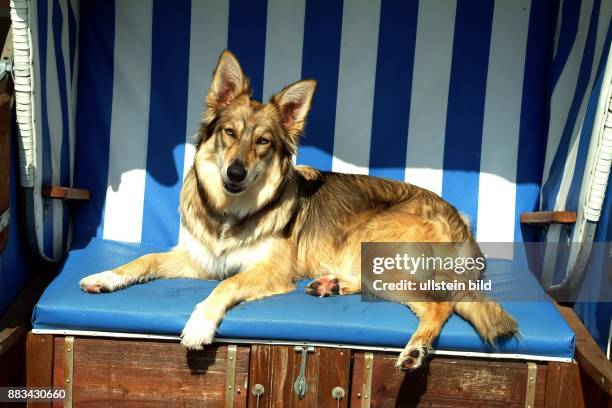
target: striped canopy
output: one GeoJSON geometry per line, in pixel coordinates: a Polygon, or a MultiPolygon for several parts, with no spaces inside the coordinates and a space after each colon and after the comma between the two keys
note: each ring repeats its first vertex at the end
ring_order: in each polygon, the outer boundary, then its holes
{"type": "Polygon", "coordinates": [[[194,153],[192,136],[197,130],[212,72],[221,51],[227,47],[237,55],[252,83],[254,99],[266,101],[285,85],[304,77],[318,80],[318,89],[296,162],[325,170],[367,174],[412,182],[440,194],[472,219],[478,241],[530,241],[535,237],[518,223],[519,213],[540,208],[577,210],[600,80],[608,54],[612,2],[599,0],[530,1],[526,0],[407,0],[179,0],[175,1],[131,0],[36,0],[29,11],[32,31],[37,175],[34,184],[37,243],[43,255],[59,260],[67,248],[71,215],[76,240],[97,236],[112,240],[172,245],[180,241],[179,190],[194,153]],[[72,207],[36,196],[46,183],[90,189],[91,201],[72,207]]]}

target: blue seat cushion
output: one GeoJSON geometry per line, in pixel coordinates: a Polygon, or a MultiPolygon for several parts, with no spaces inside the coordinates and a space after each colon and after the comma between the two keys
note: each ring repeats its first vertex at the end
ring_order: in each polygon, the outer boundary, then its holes
{"type": "MultiPolygon", "coordinates": [[[[146,253],[165,250],[141,244],[131,244],[95,239],[87,244],[70,252],[60,273],[45,291],[34,310],[33,328],[43,330],[79,330],[168,335],[179,335],[195,305],[209,294],[219,282],[185,279],[161,280],[133,286],[116,292],[93,295],[82,292],[77,282],[86,275],[118,266],[146,253]]],[[[300,281],[293,292],[239,305],[228,312],[219,329],[217,338],[319,342],[367,346],[404,347],[417,326],[418,320],[412,312],[403,305],[381,301],[364,303],[360,295],[319,298],[308,295],[303,291],[307,281],[300,281]]],[[[471,325],[455,314],[449,319],[435,345],[440,350],[505,353],[569,359],[574,355],[574,335],[552,303],[542,296],[543,301],[524,301],[502,302],[504,306],[519,322],[521,338],[504,341],[493,348],[483,343],[471,325]]],[[[505,266],[507,262],[494,260],[489,263],[487,275],[494,283],[512,280],[505,266]]],[[[534,278],[529,288],[540,288],[534,278]]]]}

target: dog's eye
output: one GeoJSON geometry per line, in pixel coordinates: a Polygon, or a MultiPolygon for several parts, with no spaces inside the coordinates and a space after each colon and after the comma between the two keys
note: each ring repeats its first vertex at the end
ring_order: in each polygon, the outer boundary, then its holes
{"type": "Polygon", "coordinates": [[[225,128],[224,131],[228,136],[233,138],[235,137],[235,133],[233,129],[229,128],[225,128]]]}
{"type": "Polygon", "coordinates": [[[265,138],[260,138],[257,140],[257,144],[262,145],[266,145],[270,143],[270,140],[265,138]]]}

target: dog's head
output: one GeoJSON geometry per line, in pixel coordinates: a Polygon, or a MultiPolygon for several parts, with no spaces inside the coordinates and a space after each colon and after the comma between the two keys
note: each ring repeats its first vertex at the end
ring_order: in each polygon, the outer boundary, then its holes
{"type": "Polygon", "coordinates": [[[196,166],[205,167],[207,184],[213,184],[221,187],[225,195],[234,196],[244,194],[251,191],[255,198],[258,190],[272,190],[273,184],[278,184],[291,165],[292,156],[296,153],[298,140],[304,129],[307,116],[317,82],[310,80],[303,80],[288,86],[272,97],[268,104],[263,104],[251,99],[251,91],[248,80],[235,56],[230,51],[224,51],[221,55],[213,76],[211,87],[208,93],[196,158],[196,166]],[[212,173],[217,173],[219,180],[212,180],[212,173]],[[198,159],[209,163],[198,163],[198,159]]]}

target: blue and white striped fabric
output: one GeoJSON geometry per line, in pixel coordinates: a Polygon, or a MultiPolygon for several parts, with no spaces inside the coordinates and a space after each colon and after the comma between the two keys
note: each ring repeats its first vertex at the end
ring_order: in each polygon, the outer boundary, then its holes
{"type": "MultiPolygon", "coordinates": [[[[577,211],[578,222],[567,230],[558,224],[547,228],[545,240],[549,242],[562,242],[566,241],[581,242],[585,239],[585,202],[589,187],[586,176],[590,170],[587,165],[601,89],[608,60],[612,35],[612,2],[597,0],[588,1],[564,0],[559,17],[559,32],[556,43],[551,77],[550,120],[544,169],[541,202],[541,210],[577,211]]],[[[553,245],[546,253],[542,279],[545,284],[560,282],[572,266],[578,246],[569,253],[553,245]]]]}
{"type": "Polygon", "coordinates": [[[363,0],[331,1],[313,0],[137,1],[92,1],[80,2],[79,69],[75,125],[74,186],[92,190],[92,201],[76,209],[75,236],[82,237],[100,236],[112,240],[170,245],[180,240],[178,201],[182,179],[194,156],[191,136],[196,132],[213,68],[222,49],[234,50],[252,81],[255,99],[267,99],[284,85],[301,78],[315,78],[319,83],[308,127],[296,161],[326,170],[361,173],[409,181],[437,192],[472,218],[480,241],[511,241],[523,239],[517,223],[518,213],[537,208],[546,129],[547,96],[545,84],[548,76],[555,16],[553,6],[547,2],[515,1],[425,1],[363,0]]]}
{"type": "MultiPolygon", "coordinates": [[[[48,107],[38,116],[49,131],[37,129],[51,159],[40,157],[47,179],[91,190],[91,201],[74,209],[75,236],[82,238],[97,236],[113,240],[171,245],[180,240],[178,201],[182,179],[194,156],[192,135],[196,132],[210,78],[220,52],[226,47],[235,52],[252,81],[254,98],[266,100],[286,84],[304,77],[318,80],[318,88],[305,137],[296,162],[327,170],[367,174],[409,181],[437,192],[472,218],[479,241],[518,241],[534,239],[518,223],[519,213],[538,209],[543,169],[555,162],[546,151],[557,151],[564,133],[557,123],[568,123],[571,111],[553,107],[568,101],[558,89],[571,88],[572,78],[555,70],[566,53],[566,38],[574,27],[568,22],[559,25],[558,44],[553,65],[556,7],[553,2],[501,0],[491,1],[310,0],[102,1],[37,1],[38,52],[48,57],[38,63],[47,79],[57,75],[57,81],[39,79],[38,103],[48,107]],[[547,140],[549,97],[555,114],[547,140]],[[52,41],[57,26],[67,41],[52,41]],[[551,96],[546,89],[549,82],[557,84],[551,96]],[[58,91],[70,83],[69,93],[58,91]]],[[[66,236],[65,217],[60,204],[52,204],[47,211],[43,239],[47,254],[57,253],[66,236]]],[[[583,0],[579,9],[605,8],[602,0],[583,0]]],[[[560,22],[570,18],[572,0],[564,1],[560,22]]],[[[573,77],[574,90],[580,80],[573,77]]]]}
{"type": "Polygon", "coordinates": [[[30,27],[32,31],[32,40],[35,45],[32,50],[33,81],[34,87],[34,116],[36,148],[36,164],[37,172],[34,183],[35,198],[34,203],[34,215],[36,219],[35,233],[40,253],[46,258],[60,260],[68,249],[70,233],[70,216],[67,206],[60,200],[48,200],[40,197],[41,186],[53,185],[58,186],[72,186],[74,178],[75,119],[78,60],[77,49],[79,5],[78,0],[36,0],[30,8],[30,27]]]}
{"type": "MultiPolygon", "coordinates": [[[[564,0],[560,12],[559,23],[560,29],[556,43],[551,78],[550,119],[544,167],[541,210],[557,210],[580,211],[579,198],[592,134],[595,115],[610,46],[611,34],[612,3],[604,0],[581,1],[577,0],[564,0]]],[[[551,235],[559,235],[550,230],[551,235]]]]}

